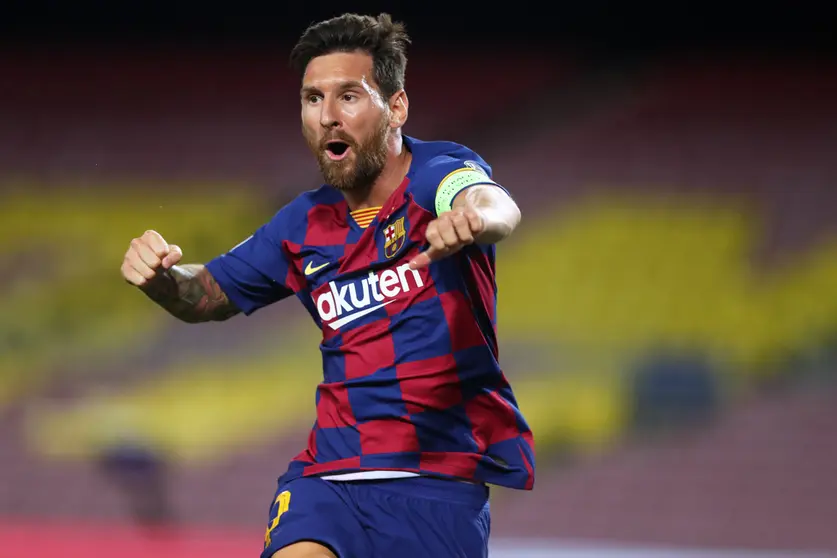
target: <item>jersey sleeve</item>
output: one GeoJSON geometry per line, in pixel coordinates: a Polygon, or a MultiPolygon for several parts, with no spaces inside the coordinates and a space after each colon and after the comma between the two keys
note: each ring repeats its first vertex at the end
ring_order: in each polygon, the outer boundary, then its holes
{"type": "Polygon", "coordinates": [[[286,253],[282,248],[290,230],[289,211],[287,206],[281,210],[268,222],[256,230],[254,234],[227,252],[213,259],[206,264],[208,270],[232,303],[245,314],[249,315],[261,308],[292,295],[294,291],[288,286],[288,277],[292,268],[286,253]]]}
{"type": "Polygon", "coordinates": [[[492,167],[476,154],[472,153],[465,157],[449,155],[438,156],[428,161],[425,168],[415,195],[417,203],[437,216],[451,209],[453,202],[459,194],[473,186],[487,184],[502,187],[492,178],[492,167]]]}

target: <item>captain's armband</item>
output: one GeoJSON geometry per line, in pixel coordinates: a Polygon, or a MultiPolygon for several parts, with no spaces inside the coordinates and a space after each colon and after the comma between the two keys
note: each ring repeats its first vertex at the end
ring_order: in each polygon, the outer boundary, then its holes
{"type": "Polygon", "coordinates": [[[452,209],[452,204],[454,199],[461,191],[472,186],[483,184],[497,185],[479,165],[470,161],[466,161],[464,167],[453,171],[444,177],[438,186],[435,198],[435,207],[437,215],[441,214],[452,209]]]}

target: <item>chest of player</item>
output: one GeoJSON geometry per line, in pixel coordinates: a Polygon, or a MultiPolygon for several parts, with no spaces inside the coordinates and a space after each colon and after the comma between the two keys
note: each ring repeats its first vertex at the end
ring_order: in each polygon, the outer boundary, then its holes
{"type": "Polygon", "coordinates": [[[301,245],[291,253],[291,258],[302,279],[297,294],[306,302],[315,318],[336,331],[351,322],[365,317],[369,319],[383,312],[400,310],[403,305],[423,295],[433,283],[428,270],[410,270],[409,262],[426,244],[425,231],[433,216],[406,196],[403,202],[388,209],[385,205],[365,230],[349,217],[343,222],[333,220],[324,224],[320,234],[307,236],[312,241],[301,245]]]}
{"type": "MultiPolygon", "coordinates": [[[[333,281],[376,272],[381,273],[390,268],[395,269],[424,246],[426,229],[433,215],[415,203],[408,193],[394,205],[384,206],[367,227],[363,228],[348,215],[340,219],[335,219],[334,215],[310,216],[309,230],[304,243],[294,246],[285,246],[292,264],[298,271],[301,279],[294,290],[313,292],[333,281]]],[[[388,290],[388,285],[394,280],[390,274],[385,274],[381,289],[388,290]]]]}

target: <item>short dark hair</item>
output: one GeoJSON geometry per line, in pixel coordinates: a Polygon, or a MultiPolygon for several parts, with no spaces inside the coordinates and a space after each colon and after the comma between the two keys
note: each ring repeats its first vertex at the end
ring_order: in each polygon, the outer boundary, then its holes
{"type": "Polygon", "coordinates": [[[387,99],[404,87],[407,61],[406,50],[410,40],[403,23],[393,21],[389,14],[382,13],[376,17],[349,13],[316,23],[308,27],[292,50],[290,57],[291,66],[299,75],[303,75],[309,62],[316,57],[336,52],[345,52],[364,51],[372,57],[374,78],[383,96],[387,99]]]}

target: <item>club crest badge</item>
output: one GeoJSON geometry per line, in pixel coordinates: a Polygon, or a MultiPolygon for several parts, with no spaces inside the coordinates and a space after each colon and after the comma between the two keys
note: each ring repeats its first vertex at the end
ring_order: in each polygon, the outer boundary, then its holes
{"type": "Polygon", "coordinates": [[[388,259],[394,257],[402,247],[404,245],[406,237],[405,224],[405,218],[401,217],[389,225],[384,230],[384,235],[385,239],[384,250],[385,255],[388,259]]]}

